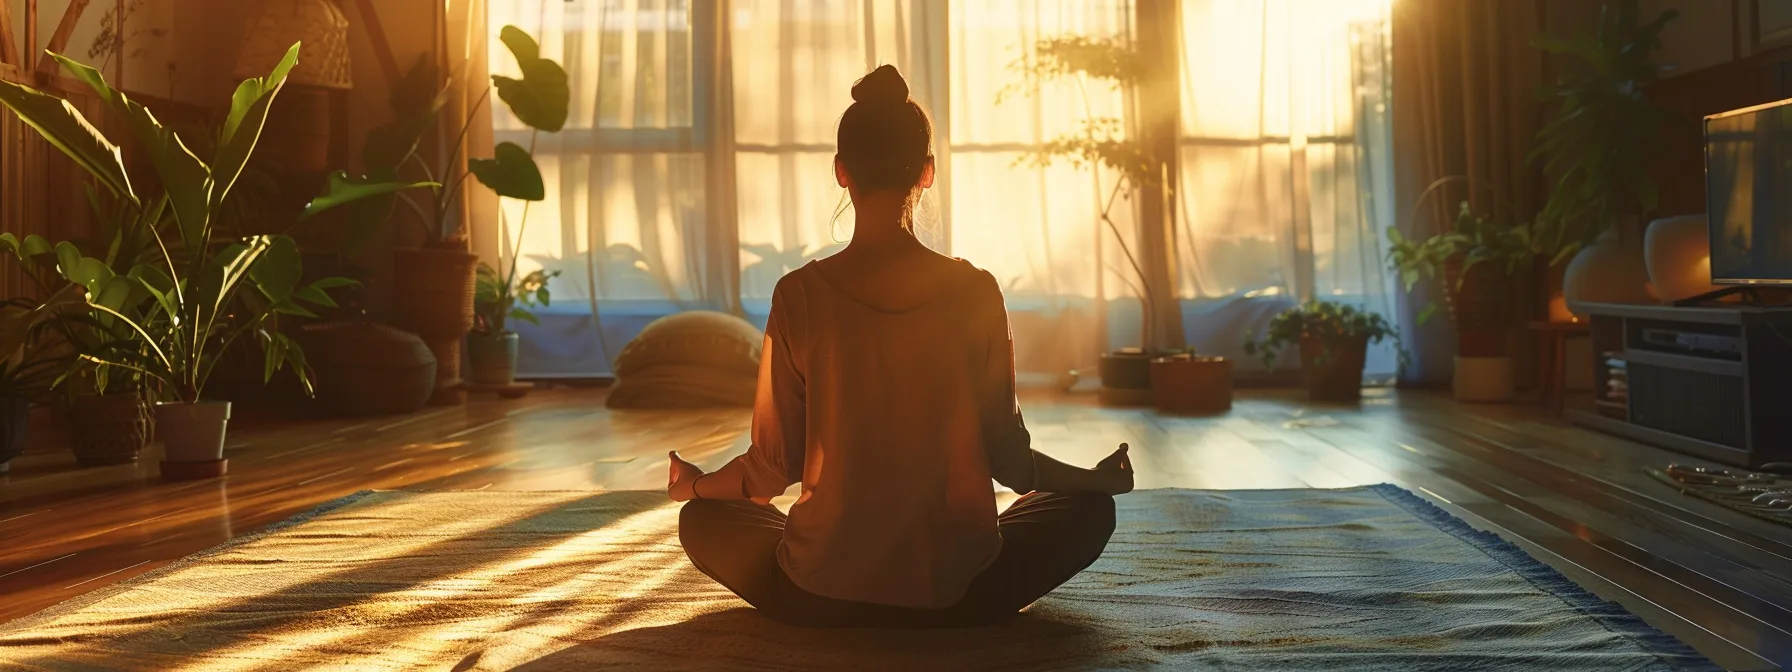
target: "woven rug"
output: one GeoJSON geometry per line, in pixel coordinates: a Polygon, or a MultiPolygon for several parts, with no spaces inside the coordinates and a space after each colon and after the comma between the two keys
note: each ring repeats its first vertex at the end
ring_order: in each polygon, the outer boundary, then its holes
{"type": "Polygon", "coordinates": [[[1340,490],[1146,491],[1121,497],[1120,527],[1101,561],[1007,625],[955,631],[800,630],[771,623],[693,570],[676,540],[677,508],[658,493],[375,492],[358,495],[263,532],[0,627],[0,669],[240,670],[945,669],[1119,669],[1614,670],[1711,669],[1705,659],[1615,605],[1599,600],[1520,551],[1391,485],[1340,490]]]}

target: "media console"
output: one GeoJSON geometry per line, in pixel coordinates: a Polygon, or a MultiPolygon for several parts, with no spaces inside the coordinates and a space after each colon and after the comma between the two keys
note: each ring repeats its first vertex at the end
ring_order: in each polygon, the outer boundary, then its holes
{"type": "Polygon", "coordinates": [[[1693,307],[1588,303],[1571,306],[1576,313],[1588,317],[1594,352],[1594,399],[1591,405],[1567,408],[1563,413],[1573,423],[1677,451],[1747,468],[1792,460],[1792,308],[1732,307],[1693,307]]]}

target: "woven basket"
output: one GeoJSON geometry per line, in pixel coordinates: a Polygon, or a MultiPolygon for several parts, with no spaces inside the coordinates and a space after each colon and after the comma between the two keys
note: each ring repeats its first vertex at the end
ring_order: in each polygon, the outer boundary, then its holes
{"type": "Polygon", "coordinates": [[[1448,258],[1444,266],[1445,301],[1456,335],[1459,357],[1501,357],[1507,354],[1507,331],[1512,324],[1509,284],[1513,281],[1494,263],[1477,264],[1464,275],[1462,255],[1448,258]]]}
{"type": "Polygon", "coordinates": [[[315,374],[316,404],[321,411],[334,415],[353,416],[408,413],[423,408],[436,386],[437,362],[431,351],[417,335],[389,326],[367,321],[315,323],[303,329],[303,347],[315,374]]]}
{"type": "Polygon", "coordinates": [[[131,463],[137,460],[144,446],[149,442],[153,426],[149,409],[141,395],[135,392],[125,392],[102,395],[82,395],[74,398],[67,423],[71,448],[80,466],[99,466],[131,463]]]}

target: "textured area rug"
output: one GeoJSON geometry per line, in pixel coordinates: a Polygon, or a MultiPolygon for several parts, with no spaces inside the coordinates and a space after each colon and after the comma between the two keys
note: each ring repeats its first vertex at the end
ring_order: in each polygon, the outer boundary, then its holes
{"type": "Polygon", "coordinates": [[[125,583],[0,627],[0,669],[252,670],[937,669],[1112,669],[1635,670],[1711,668],[1702,657],[1614,605],[1597,599],[1518,550],[1391,485],[1340,490],[1226,491],[1146,491],[1122,497],[1119,529],[1100,562],[1007,625],[956,631],[808,631],[772,624],[693,570],[676,541],[677,508],[658,493],[369,492],[125,583]]]}

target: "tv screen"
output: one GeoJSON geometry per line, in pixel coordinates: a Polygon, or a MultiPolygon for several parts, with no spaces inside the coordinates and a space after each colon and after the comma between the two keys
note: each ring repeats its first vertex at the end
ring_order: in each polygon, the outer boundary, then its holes
{"type": "Polygon", "coordinates": [[[1792,283],[1792,99],[1705,118],[1706,181],[1710,238],[1712,283],[1723,284],[1792,283]]]}

